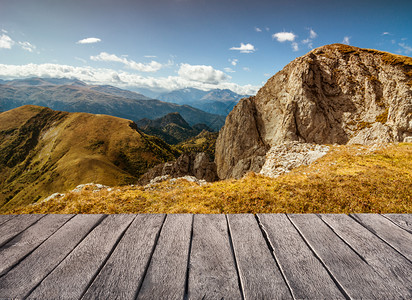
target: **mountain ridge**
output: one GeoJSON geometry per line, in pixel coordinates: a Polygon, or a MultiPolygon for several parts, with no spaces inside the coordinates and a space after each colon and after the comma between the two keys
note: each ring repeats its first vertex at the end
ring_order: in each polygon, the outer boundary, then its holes
{"type": "Polygon", "coordinates": [[[46,106],[52,109],[71,112],[83,112],[99,114],[105,114],[128,119],[135,121],[145,118],[155,119],[172,112],[179,112],[189,124],[206,123],[212,128],[216,130],[220,129],[224,122],[224,117],[208,113],[186,105],[179,105],[149,98],[137,93],[116,88],[109,86],[94,86],[84,85],[74,80],[69,81],[61,79],[57,82],[73,83],[64,85],[49,83],[57,79],[43,79],[35,78],[26,80],[17,80],[4,84],[0,85],[0,111],[4,111],[28,104],[33,105],[46,106]],[[128,98],[123,96],[133,97],[136,99],[128,98]]]}
{"type": "Polygon", "coordinates": [[[186,104],[198,108],[207,112],[226,116],[233,108],[241,98],[248,97],[248,95],[240,95],[228,89],[215,89],[207,91],[203,91],[198,89],[192,88],[187,88],[185,89],[175,90],[171,92],[159,94],[157,98],[161,100],[178,104],[186,104]]]}

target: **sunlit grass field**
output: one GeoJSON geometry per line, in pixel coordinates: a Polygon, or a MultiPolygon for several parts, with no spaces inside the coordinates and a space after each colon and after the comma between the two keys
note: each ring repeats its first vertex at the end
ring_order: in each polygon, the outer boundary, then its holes
{"type": "Polygon", "coordinates": [[[412,144],[402,143],[378,147],[352,145],[348,146],[331,146],[330,152],[310,166],[302,166],[289,173],[274,179],[251,173],[239,180],[227,180],[201,185],[183,180],[170,180],[147,187],[137,186],[114,187],[97,191],[86,188],[79,192],[68,193],[63,197],[37,203],[9,211],[8,213],[174,213],[376,213],[412,213],[412,144]]]}

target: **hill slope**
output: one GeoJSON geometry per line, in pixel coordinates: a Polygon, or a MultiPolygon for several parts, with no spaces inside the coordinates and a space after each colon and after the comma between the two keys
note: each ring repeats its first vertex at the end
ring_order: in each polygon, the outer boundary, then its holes
{"type": "Polygon", "coordinates": [[[412,144],[392,144],[378,149],[372,146],[358,146],[354,145],[332,146],[328,153],[310,166],[302,166],[276,178],[270,178],[252,173],[239,180],[232,179],[201,185],[183,180],[174,179],[146,187],[128,186],[110,190],[104,189],[95,192],[91,190],[78,193],[70,193],[61,199],[53,199],[48,202],[20,208],[14,213],[77,213],[81,212],[92,213],[412,213],[412,144]]]}
{"type": "Polygon", "coordinates": [[[84,83],[67,79],[53,79],[31,78],[32,79],[11,81],[4,84],[0,85],[0,111],[6,111],[24,105],[34,105],[45,106],[55,110],[74,112],[85,112],[97,114],[105,114],[128,119],[135,121],[145,118],[154,119],[159,118],[169,113],[175,112],[179,112],[188,123],[192,125],[199,123],[205,123],[215,130],[219,130],[224,122],[224,117],[211,114],[187,105],[179,105],[148,98],[140,94],[123,90],[109,86],[90,86],[84,83]]]}
{"type": "Polygon", "coordinates": [[[177,144],[197,135],[203,130],[211,130],[206,125],[202,124],[195,124],[194,126],[190,126],[182,117],[179,113],[171,113],[155,120],[143,119],[136,122],[137,126],[145,133],[151,135],[157,136],[165,141],[169,144],[177,144]]]}
{"type": "Polygon", "coordinates": [[[259,172],[265,161],[265,155],[271,147],[290,141],[321,144],[369,144],[402,141],[407,137],[412,135],[412,58],[368,49],[364,49],[338,44],[320,47],[293,61],[267,81],[256,96],[242,99],[228,116],[216,144],[216,162],[220,178],[240,177],[249,171],[259,172]]]}
{"type": "Polygon", "coordinates": [[[48,108],[33,106],[25,106],[0,113],[0,212],[18,205],[27,204],[56,192],[61,192],[74,187],[81,183],[94,182],[109,185],[125,184],[133,182],[150,167],[174,158],[179,154],[162,141],[156,138],[147,136],[138,132],[136,124],[128,120],[104,115],[94,115],[83,113],[71,113],[55,111],[48,108]]]}

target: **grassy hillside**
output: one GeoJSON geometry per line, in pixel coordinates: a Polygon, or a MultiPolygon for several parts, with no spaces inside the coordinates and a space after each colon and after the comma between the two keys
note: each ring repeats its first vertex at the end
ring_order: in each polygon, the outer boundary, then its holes
{"type": "Polygon", "coordinates": [[[209,127],[204,124],[195,124],[194,126],[190,126],[183,118],[179,113],[175,112],[176,113],[170,113],[160,118],[154,120],[144,119],[137,121],[136,123],[140,130],[149,135],[156,136],[160,138],[169,144],[174,145],[187,140],[196,136],[200,133],[205,129],[211,131],[209,127]]]}
{"type": "Polygon", "coordinates": [[[95,192],[87,188],[79,193],[70,193],[62,198],[7,211],[11,213],[361,213],[412,213],[412,144],[403,143],[398,145],[393,144],[377,149],[365,146],[331,146],[330,152],[310,166],[298,168],[289,173],[274,179],[251,174],[240,180],[226,180],[201,186],[182,180],[176,181],[170,180],[148,188],[132,186],[125,186],[109,190],[105,189],[95,192]]]}
{"type": "Polygon", "coordinates": [[[165,143],[159,139],[139,133],[135,124],[129,120],[103,115],[93,115],[85,113],[71,113],[54,111],[47,108],[35,106],[24,106],[0,114],[0,213],[21,205],[25,205],[56,192],[62,192],[73,188],[81,183],[96,182],[107,185],[121,185],[135,182],[138,176],[154,165],[174,158],[178,153],[165,143]]]}

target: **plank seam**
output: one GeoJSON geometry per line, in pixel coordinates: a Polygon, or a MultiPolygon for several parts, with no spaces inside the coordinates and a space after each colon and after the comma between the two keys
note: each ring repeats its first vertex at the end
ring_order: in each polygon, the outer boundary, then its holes
{"type": "Polygon", "coordinates": [[[412,234],[412,230],[411,232],[409,229],[403,227],[399,224],[390,218],[388,217],[384,214],[378,214],[380,215],[388,220],[398,227],[410,234],[412,234]]]}
{"type": "Polygon", "coordinates": [[[317,214],[316,215],[317,217],[321,219],[324,224],[341,240],[346,245],[363,261],[368,265],[369,265],[368,261],[359,253],[347,242],[334,230],[332,226],[327,223],[324,219],[322,219],[321,215],[317,214]]]}
{"type": "Polygon", "coordinates": [[[85,238],[104,220],[107,216],[108,215],[103,215],[87,233],[83,237],[73,248],[69,253],[56,264],[54,268],[50,269],[52,270],[46,274],[41,281],[30,290],[21,298],[23,299],[27,299],[34,290],[51,274],[67,257],[78,247],[80,243],[82,243],[85,238]]]}
{"type": "Polygon", "coordinates": [[[0,226],[2,226],[11,220],[15,217],[17,216],[15,215],[10,215],[13,216],[9,219],[1,223],[0,222],[0,226]]]}
{"type": "Polygon", "coordinates": [[[96,279],[98,275],[106,264],[109,259],[117,247],[123,237],[129,228],[136,218],[136,214],[134,217],[119,236],[114,244],[112,248],[106,257],[101,264],[97,269],[95,273],[88,284],[85,288],[80,297],[81,300],[90,287],[96,279]]]}
{"type": "Polygon", "coordinates": [[[318,260],[325,269],[337,287],[346,299],[350,300],[351,298],[344,288],[333,275],[332,273],[327,266],[316,252],[310,245],[308,241],[306,239],[303,234],[296,225],[289,217],[286,213],[286,216],[303,240],[308,247],[312,252],[313,254],[318,260]]]}
{"type": "MultiPolygon", "coordinates": [[[[14,235],[8,239],[6,240],[2,243],[0,243],[0,248],[1,248],[5,245],[10,241],[26,230],[31,227],[35,224],[40,220],[46,216],[47,215],[44,215],[42,216],[37,220],[30,225],[14,235]]],[[[13,219],[15,218],[10,219],[9,221],[13,219]]],[[[8,222],[7,220],[6,224],[8,222]]]]}
{"type": "Polygon", "coordinates": [[[363,227],[370,232],[379,239],[385,244],[387,245],[402,257],[408,261],[408,262],[412,263],[412,261],[400,252],[400,251],[395,248],[388,242],[382,238],[375,232],[371,229],[365,224],[364,224],[360,221],[356,219],[351,215],[349,215],[351,218],[363,227]]]}
{"type": "Polygon", "coordinates": [[[190,265],[190,261],[192,246],[193,237],[194,225],[194,213],[192,216],[192,220],[190,236],[190,240],[188,253],[187,266],[185,283],[184,298],[184,300],[190,299],[188,298],[189,284],[189,279],[190,265]]]}
{"type": "MultiPolygon", "coordinates": [[[[37,249],[44,243],[48,240],[63,226],[73,218],[74,218],[75,215],[72,216],[72,217],[67,220],[50,235],[42,242],[28,253],[16,261],[13,265],[6,269],[0,274],[0,278],[6,274],[11,270],[17,266],[19,264],[27,257],[37,249]]],[[[23,232],[19,233],[22,234],[23,232]]]]}
{"type": "Polygon", "coordinates": [[[271,242],[268,234],[265,229],[265,228],[260,219],[258,215],[255,215],[255,218],[258,224],[259,228],[266,243],[268,248],[269,248],[271,255],[275,262],[277,267],[280,272],[285,283],[293,299],[296,299],[289,282],[286,277],[279,261],[277,257],[276,258],[275,250],[272,243],[271,242]]]}
{"type": "Polygon", "coordinates": [[[235,253],[234,245],[233,243],[231,231],[230,224],[228,220],[227,214],[225,214],[226,221],[227,225],[228,231],[229,242],[232,254],[233,259],[234,261],[237,274],[238,278],[238,283],[241,295],[242,300],[245,300],[245,295],[242,281],[241,279],[239,265],[238,265],[235,253]]]}
{"type": "Polygon", "coordinates": [[[158,244],[158,241],[164,225],[167,218],[167,215],[165,215],[163,219],[163,221],[159,229],[155,238],[155,241],[152,248],[149,258],[145,267],[145,270],[138,285],[137,289],[135,293],[134,299],[138,299],[137,298],[141,290],[142,286],[147,274],[153,256],[156,248],[158,244]]]}

